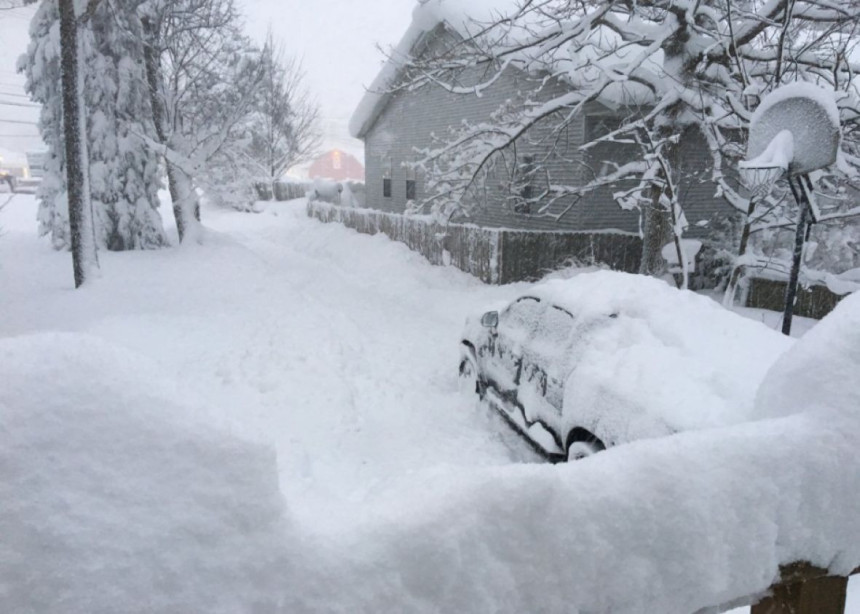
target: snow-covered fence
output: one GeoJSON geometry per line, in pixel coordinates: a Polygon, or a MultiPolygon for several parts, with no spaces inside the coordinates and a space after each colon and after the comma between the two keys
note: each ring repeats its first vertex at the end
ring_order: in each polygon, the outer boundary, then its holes
{"type": "MultiPolygon", "coordinates": [[[[781,567],[781,581],[770,588],[769,595],[762,599],[752,606],[750,614],[844,614],[848,577],[829,575],[827,570],[807,563],[795,563],[781,567]]],[[[849,575],[860,574],[860,568],[856,568],[849,575]]]]}
{"type": "Polygon", "coordinates": [[[498,233],[470,226],[449,224],[446,228],[435,222],[428,216],[404,216],[372,210],[335,206],[317,201],[308,201],[308,215],[326,223],[337,222],[365,234],[383,233],[392,239],[406,244],[409,248],[422,254],[433,264],[452,264],[490,283],[497,283],[499,273],[494,266],[499,245],[498,233]]]}
{"type": "Polygon", "coordinates": [[[259,181],[254,183],[254,188],[258,200],[263,201],[272,201],[270,200],[282,201],[303,198],[310,185],[308,182],[278,181],[273,184],[266,181],[259,181]]]}
{"type": "MultiPolygon", "coordinates": [[[[793,314],[800,316],[821,319],[833,310],[843,297],[832,292],[826,286],[814,285],[807,288],[799,288],[793,314]]],[[[784,305],[787,282],[761,278],[750,278],[749,283],[749,289],[746,303],[748,307],[766,309],[776,311],[781,311],[784,305]]]]}
{"type": "Polygon", "coordinates": [[[366,188],[364,182],[351,181],[346,182],[342,182],[344,187],[341,205],[364,208],[366,203],[366,188]]]}
{"type": "Polygon", "coordinates": [[[351,207],[340,207],[315,201],[308,203],[308,215],[324,222],[337,222],[366,234],[384,233],[393,240],[399,241],[425,256],[433,264],[450,264],[477,277],[487,283],[505,284],[515,281],[537,279],[569,260],[606,264],[615,269],[631,272],[638,270],[641,253],[641,240],[637,237],[625,234],[552,232],[480,227],[469,224],[439,224],[430,216],[419,215],[411,216],[351,207]]]}
{"type": "Polygon", "coordinates": [[[301,181],[279,181],[274,184],[274,192],[273,196],[276,201],[284,201],[304,198],[311,185],[309,182],[301,181]]]}

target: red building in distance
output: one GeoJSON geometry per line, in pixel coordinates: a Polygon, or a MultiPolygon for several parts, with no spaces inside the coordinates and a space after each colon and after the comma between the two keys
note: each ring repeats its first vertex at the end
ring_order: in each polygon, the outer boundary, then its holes
{"type": "Polygon", "coordinates": [[[364,167],[357,158],[339,149],[334,149],[324,154],[315,160],[308,169],[308,176],[312,179],[318,178],[339,181],[364,181],[364,167]]]}

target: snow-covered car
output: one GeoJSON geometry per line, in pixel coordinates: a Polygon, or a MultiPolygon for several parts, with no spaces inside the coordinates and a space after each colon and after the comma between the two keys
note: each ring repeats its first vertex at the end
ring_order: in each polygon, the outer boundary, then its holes
{"type": "Polygon", "coordinates": [[[662,281],[650,277],[603,271],[538,284],[508,305],[468,318],[462,338],[459,371],[463,390],[478,393],[539,451],[552,460],[578,459],[613,445],[690,430],[721,426],[751,420],[756,388],[773,362],[790,346],[791,340],[759,323],[731,312],[709,298],[689,291],[680,291],[662,281]]]}

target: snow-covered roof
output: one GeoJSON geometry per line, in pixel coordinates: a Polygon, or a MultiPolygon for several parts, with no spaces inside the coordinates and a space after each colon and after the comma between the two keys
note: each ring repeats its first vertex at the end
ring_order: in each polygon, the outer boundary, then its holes
{"type": "MultiPolygon", "coordinates": [[[[443,23],[462,37],[471,37],[481,25],[497,21],[499,17],[513,14],[521,4],[515,0],[418,0],[419,4],[414,8],[412,23],[361,100],[349,123],[350,134],[356,138],[362,138],[373,124],[389,100],[391,86],[396,82],[404,65],[411,59],[423,37],[443,23]]],[[[529,70],[550,70],[575,88],[583,88],[596,81],[604,74],[618,74],[642,52],[647,56],[637,71],[649,73],[648,81],[659,84],[663,70],[663,50],[654,52],[640,46],[624,44],[618,35],[605,26],[592,29],[567,57],[562,54],[549,60],[552,65],[548,67],[546,58],[534,58],[525,53],[518,57],[519,65],[529,70]]],[[[618,78],[603,88],[599,100],[610,107],[648,103],[653,99],[653,92],[643,84],[624,78],[618,78]]],[[[506,34],[506,38],[512,39],[518,36],[516,27],[506,34]]]]}
{"type": "Polygon", "coordinates": [[[356,138],[362,138],[387,103],[390,94],[389,89],[395,82],[403,66],[411,57],[412,52],[425,35],[444,22],[458,33],[465,35],[468,31],[470,23],[485,21],[495,15],[503,14],[517,6],[515,0],[420,0],[413,10],[412,23],[393,50],[380,72],[369,87],[352,116],[349,125],[350,135],[356,138]]]}

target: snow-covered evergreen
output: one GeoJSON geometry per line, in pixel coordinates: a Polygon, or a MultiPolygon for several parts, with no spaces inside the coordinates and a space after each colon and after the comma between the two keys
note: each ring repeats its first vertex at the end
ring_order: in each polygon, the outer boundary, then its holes
{"type": "MultiPolygon", "coordinates": [[[[89,174],[96,239],[101,247],[113,250],[158,248],[166,243],[158,208],[157,190],[160,183],[157,158],[137,135],[147,133],[149,113],[142,62],[134,60],[142,56],[141,44],[128,31],[121,11],[113,11],[108,3],[103,3],[79,30],[80,64],[86,123],[87,147],[90,159],[89,174]]],[[[27,79],[27,88],[33,99],[43,105],[40,121],[40,132],[49,149],[44,180],[39,190],[40,204],[39,218],[41,233],[50,235],[56,249],[70,248],[70,241],[62,131],[62,113],[60,79],[59,13],[56,0],[48,0],[41,4],[31,24],[31,44],[19,64],[27,79]]]]}

